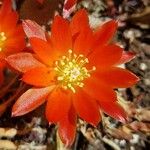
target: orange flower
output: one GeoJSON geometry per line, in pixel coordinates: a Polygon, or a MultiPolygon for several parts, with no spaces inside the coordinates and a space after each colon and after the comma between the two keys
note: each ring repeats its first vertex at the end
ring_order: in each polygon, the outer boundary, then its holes
{"type": "Polygon", "coordinates": [[[77,115],[92,125],[96,126],[101,119],[99,109],[116,119],[122,122],[126,122],[126,114],[122,107],[118,103],[116,94],[114,90],[116,88],[123,88],[130,87],[140,79],[132,73],[125,69],[117,67],[118,64],[127,61],[128,58],[125,58],[123,54],[123,49],[115,44],[111,44],[109,43],[116,31],[117,27],[117,22],[113,20],[107,22],[101,26],[96,31],[92,31],[89,25],[87,13],[83,8],[82,10],[78,11],[70,23],[66,20],[59,16],[56,16],[53,21],[51,35],[48,41],[37,38],[30,38],[30,42],[35,53],[35,55],[28,53],[19,53],[8,57],[7,60],[10,65],[16,69],[24,73],[22,80],[26,83],[34,86],[34,88],[30,89],[18,99],[13,107],[12,114],[14,116],[18,116],[23,115],[36,108],[47,100],[46,113],[46,117],[49,123],[53,123],[58,124],[58,132],[63,142],[67,145],[71,145],[75,137],[77,115]]]}
{"type": "Polygon", "coordinates": [[[9,55],[20,51],[25,47],[25,40],[24,38],[25,36],[21,25],[17,25],[18,20],[18,16],[17,12],[12,10],[11,5],[11,0],[4,0],[2,5],[0,9],[0,76],[1,76],[0,80],[2,83],[3,73],[3,69],[6,65],[5,64],[4,58],[9,55]]]}

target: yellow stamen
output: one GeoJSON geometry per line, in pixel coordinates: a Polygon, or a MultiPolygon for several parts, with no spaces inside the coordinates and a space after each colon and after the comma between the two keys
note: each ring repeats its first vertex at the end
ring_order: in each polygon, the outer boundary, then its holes
{"type": "Polygon", "coordinates": [[[2,51],[4,42],[7,38],[4,32],[0,32],[0,51],[2,51]]]}
{"type": "Polygon", "coordinates": [[[76,86],[81,87],[85,86],[84,85],[83,80],[90,77],[91,76],[90,73],[96,70],[96,67],[94,65],[93,68],[90,70],[88,70],[85,66],[88,62],[89,64],[89,60],[81,54],[79,55],[74,54],[72,50],[68,50],[68,55],[66,56],[62,56],[59,60],[55,62],[55,66],[54,70],[56,71],[57,79],[58,81],[64,89],[69,89],[73,91],[75,94],[75,88],[76,86]]]}

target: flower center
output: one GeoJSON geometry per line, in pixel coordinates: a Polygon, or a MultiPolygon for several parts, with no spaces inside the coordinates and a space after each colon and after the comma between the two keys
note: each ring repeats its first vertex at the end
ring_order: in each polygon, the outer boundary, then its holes
{"type": "Polygon", "coordinates": [[[73,91],[75,94],[75,86],[82,87],[84,86],[83,80],[90,77],[90,73],[97,69],[96,68],[94,65],[93,68],[90,70],[89,70],[84,66],[88,63],[89,63],[88,59],[83,55],[82,54],[78,55],[74,54],[72,50],[69,50],[67,56],[62,56],[59,60],[55,62],[55,66],[54,70],[56,71],[57,79],[61,85],[64,89],[69,89],[73,91]]]}
{"type": "Polygon", "coordinates": [[[7,38],[4,32],[0,32],[0,51],[2,51],[2,49],[4,42],[7,38]]]}

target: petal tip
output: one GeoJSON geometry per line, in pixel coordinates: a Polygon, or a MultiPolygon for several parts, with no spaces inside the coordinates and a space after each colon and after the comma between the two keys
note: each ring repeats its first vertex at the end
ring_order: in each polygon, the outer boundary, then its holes
{"type": "Polygon", "coordinates": [[[124,124],[126,124],[128,121],[127,117],[122,117],[118,120],[124,124]]]}
{"type": "Polygon", "coordinates": [[[17,117],[18,116],[16,112],[12,112],[11,115],[11,117],[17,117]]]}
{"type": "Polygon", "coordinates": [[[122,122],[120,123],[126,124],[129,120],[128,116],[125,110],[124,110],[123,114],[119,116],[118,117],[118,121],[122,122]]]}
{"type": "Polygon", "coordinates": [[[137,75],[136,78],[136,82],[139,82],[141,80],[137,75]]]}
{"type": "Polygon", "coordinates": [[[99,122],[97,123],[89,123],[95,128],[96,128],[99,122]]]}
{"type": "Polygon", "coordinates": [[[92,122],[88,122],[95,128],[97,128],[98,125],[101,120],[101,116],[99,114],[99,118],[96,120],[92,122]]]}
{"type": "Polygon", "coordinates": [[[50,122],[48,122],[49,127],[53,124],[50,122]]]}
{"type": "Polygon", "coordinates": [[[132,75],[134,75],[133,78],[134,76],[133,80],[133,84],[135,84],[141,80],[139,77],[134,74],[132,75]]]}

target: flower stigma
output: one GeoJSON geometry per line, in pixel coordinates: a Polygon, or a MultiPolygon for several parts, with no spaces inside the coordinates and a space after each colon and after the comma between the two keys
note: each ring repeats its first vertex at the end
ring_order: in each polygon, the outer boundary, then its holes
{"type": "Polygon", "coordinates": [[[2,51],[2,47],[4,43],[4,42],[7,38],[4,32],[0,32],[0,51],[2,51]]]}
{"type": "Polygon", "coordinates": [[[74,54],[72,50],[68,50],[68,52],[67,56],[63,56],[57,61],[55,61],[55,67],[54,69],[56,72],[57,79],[61,85],[64,89],[69,89],[73,91],[74,94],[75,92],[75,86],[82,87],[84,86],[83,80],[90,77],[91,76],[90,73],[96,70],[96,67],[94,65],[91,70],[89,70],[84,66],[89,62],[88,58],[87,58],[83,55],[82,54],[78,55],[74,54]]]}

